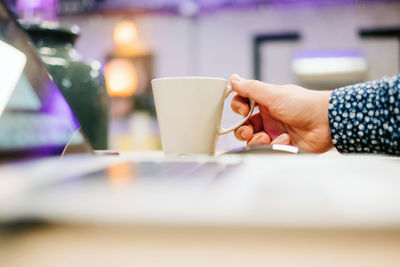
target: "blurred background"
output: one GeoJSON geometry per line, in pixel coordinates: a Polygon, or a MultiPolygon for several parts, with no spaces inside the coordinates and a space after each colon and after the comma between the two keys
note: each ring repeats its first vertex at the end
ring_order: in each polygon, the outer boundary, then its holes
{"type": "MultiPolygon", "coordinates": [[[[150,82],[152,78],[172,76],[207,76],[227,78],[235,72],[244,77],[259,79],[271,83],[287,84],[292,83],[315,89],[325,90],[363,81],[394,75],[400,73],[400,1],[366,1],[344,0],[332,1],[314,0],[57,0],[5,0],[10,7],[22,21],[54,79],[71,105],[73,110],[95,149],[128,150],[153,150],[161,148],[150,82]]],[[[224,150],[244,145],[229,134],[219,138],[217,149],[224,150]]],[[[224,108],[223,125],[230,125],[239,118],[230,111],[230,106],[227,101],[224,108]]]]}

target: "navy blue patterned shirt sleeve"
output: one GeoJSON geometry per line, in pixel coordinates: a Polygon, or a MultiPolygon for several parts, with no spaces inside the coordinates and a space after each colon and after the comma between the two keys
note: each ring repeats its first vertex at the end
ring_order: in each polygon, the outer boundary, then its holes
{"type": "Polygon", "coordinates": [[[400,75],[393,77],[344,87],[334,90],[331,95],[329,105],[329,118],[330,130],[333,143],[339,152],[370,153],[381,153],[395,155],[400,155],[400,75]]]}

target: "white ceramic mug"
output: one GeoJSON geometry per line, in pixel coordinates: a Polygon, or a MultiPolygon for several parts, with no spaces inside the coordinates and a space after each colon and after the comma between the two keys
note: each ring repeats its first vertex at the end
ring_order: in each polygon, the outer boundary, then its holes
{"type": "Polygon", "coordinates": [[[248,115],[232,126],[226,129],[220,127],[224,102],[226,98],[233,90],[228,85],[227,80],[220,78],[196,77],[177,77],[175,78],[161,78],[152,80],[152,85],[157,115],[161,133],[163,150],[166,155],[180,155],[203,154],[214,155],[215,153],[218,136],[234,130],[246,122],[253,112],[255,104],[254,101],[250,100],[250,111],[248,115]]]}

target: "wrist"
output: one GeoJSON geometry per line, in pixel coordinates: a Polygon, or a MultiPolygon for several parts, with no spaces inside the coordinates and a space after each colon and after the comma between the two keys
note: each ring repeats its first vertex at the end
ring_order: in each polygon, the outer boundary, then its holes
{"type": "Polygon", "coordinates": [[[334,146],[332,142],[332,141],[329,122],[329,104],[332,91],[319,91],[318,110],[317,114],[319,114],[318,123],[320,128],[322,140],[324,140],[324,145],[325,149],[323,150],[327,151],[333,148],[334,146]]]}

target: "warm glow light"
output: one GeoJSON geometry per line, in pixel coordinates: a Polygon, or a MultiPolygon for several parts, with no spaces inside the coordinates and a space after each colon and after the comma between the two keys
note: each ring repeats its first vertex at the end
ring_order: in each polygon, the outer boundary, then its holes
{"type": "Polygon", "coordinates": [[[134,164],[123,162],[125,163],[120,163],[112,165],[107,169],[107,175],[111,184],[118,187],[120,186],[124,188],[128,183],[132,183],[136,178],[136,167],[134,164]]]}
{"type": "Polygon", "coordinates": [[[135,91],[137,87],[138,81],[137,73],[134,64],[128,60],[124,59],[113,59],[106,64],[105,69],[105,77],[108,94],[113,97],[127,97],[132,95],[135,91]]]}
{"type": "Polygon", "coordinates": [[[124,21],[120,23],[114,28],[114,40],[117,45],[126,46],[131,44],[136,40],[137,36],[137,31],[136,27],[134,23],[129,21],[124,21]]]}

